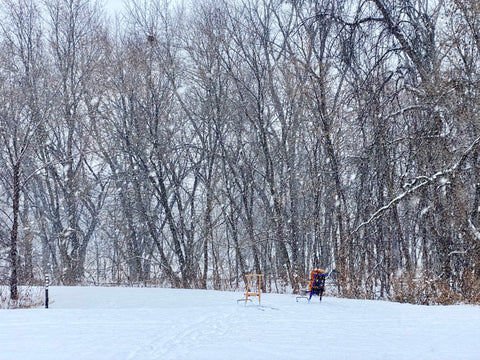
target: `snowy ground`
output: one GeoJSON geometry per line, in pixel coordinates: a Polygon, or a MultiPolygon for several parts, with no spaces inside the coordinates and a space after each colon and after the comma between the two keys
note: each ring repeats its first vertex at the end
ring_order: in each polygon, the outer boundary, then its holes
{"type": "Polygon", "coordinates": [[[323,359],[327,360],[344,359],[430,359],[435,360],[480,359],[480,307],[468,306],[417,306],[386,302],[349,300],[327,297],[320,303],[316,297],[311,303],[297,303],[293,295],[263,294],[261,306],[238,304],[236,300],[242,297],[242,293],[147,288],[50,287],[51,309],[11,310],[0,310],[0,360],[41,360],[162,359],[221,360],[234,359],[323,359]]]}

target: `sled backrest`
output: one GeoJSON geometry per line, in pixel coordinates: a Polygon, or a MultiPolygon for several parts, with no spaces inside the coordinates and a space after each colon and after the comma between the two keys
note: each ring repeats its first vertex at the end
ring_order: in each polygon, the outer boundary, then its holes
{"type": "Polygon", "coordinates": [[[310,282],[308,290],[312,292],[312,289],[319,289],[319,288],[323,289],[325,284],[325,278],[327,274],[326,274],[325,270],[321,269],[315,269],[311,271],[310,276],[310,282]]]}

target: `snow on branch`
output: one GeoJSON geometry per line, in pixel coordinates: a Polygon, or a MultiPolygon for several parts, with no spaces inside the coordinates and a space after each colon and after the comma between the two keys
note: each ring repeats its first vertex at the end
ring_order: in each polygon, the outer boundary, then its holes
{"type": "Polygon", "coordinates": [[[480,242],[480,232],[475,226],[472,222],[471,219],[468,219],[468,221],[469,227],[473,234],[476,240],[480,242]]]}
{"type": "MultiPolygon", "coordinates": [[[[363,227],[373,222],[378,219],[388,210],[398,203],[403,199],[411,194],[424,187],[439,180],[444,179],[449,176],[455,177],[458,172],[470,153],[480,144],[480,137],[477,137],[467,149],[463,153],[459,159],[451,166],[430,176],[420,176],[416,178],[410,183],[405,184],[402,188],[407,189],[397,196],[388,203],[380,208],[371,215],[369,219],[361,223],[354,229],[353,233],[355,233],[363,227]]],[[[480,239],[480,233],[478,233],[477,239],[480,239]]]]}

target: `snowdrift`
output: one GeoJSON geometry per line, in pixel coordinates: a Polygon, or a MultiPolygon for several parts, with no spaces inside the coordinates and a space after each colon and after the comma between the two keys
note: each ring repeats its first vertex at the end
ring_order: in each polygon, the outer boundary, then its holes
{"type": "Polygon", "coordinates": [[[262,294],[262,305],[237,303],[244,293],[150,288],[50,287],[50,309],[0,310],[0,359],[44,360],[157,359],[189,359],[193,360],[234,359],[313,359],[382,359],[449,359],[480,360],[480,306],[421,306],[375,301],[350,300],[326,297],[320,302],[314,297],[310,303],[295,301],[295,295],[262,294]]]}

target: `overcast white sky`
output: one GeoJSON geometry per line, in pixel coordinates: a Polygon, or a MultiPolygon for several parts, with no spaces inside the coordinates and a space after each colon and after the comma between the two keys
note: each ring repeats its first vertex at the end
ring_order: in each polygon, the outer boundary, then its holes
{"type": "Polygon", "coordinates": [[[105,4],[107,10],[112,12],[113,13],[114,13],[123,9],[124,4],[124,0],[103,0],[103,1],[105,4]]]}

